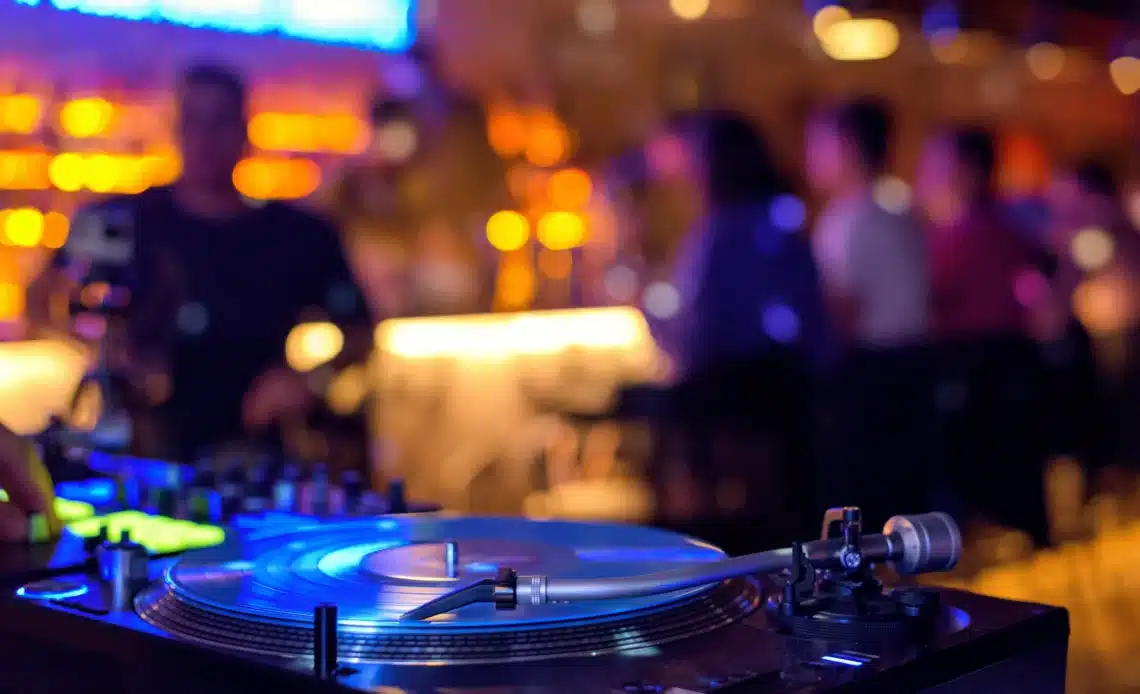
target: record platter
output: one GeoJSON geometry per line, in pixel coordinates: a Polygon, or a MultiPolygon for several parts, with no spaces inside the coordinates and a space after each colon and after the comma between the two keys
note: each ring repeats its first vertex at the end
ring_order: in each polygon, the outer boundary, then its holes
{"type": "MultiPolygon", "coordinates": [[[[884,589],[870,571],[875,564],[891,563],[901,574],[946,569],[956,562],[961,543],[952,520],[938,513],[894,518],[881,533],[863,534],[856,508],[832,513],[823,538],[786,549],[733,558],[700,540],[646,527],[508,518],[466,518],[435,514],[314,522],[230,532],[224,544],[162,562],[148,561],[126,537],[97,550],[98,569],[37,581],[0,600],[0,641],[26,653],[10,661],[17,692],[57,691],[84,681],[83,691],[155,691],[367,691],[388,694],[536,694],[869,691],[926,691],[983,670],[995,682],[1029,682],[1028,675],[993,670],[995,663],[1041,661],[1049,668],[1033,691],[1062,693],[1067,627],[1065,611],[917,588],[884,589]],[[78,664],[74,669],[49,665],[31,652],[46,648],[78,664]],[[100,679],[83,672],[101,652],[100,679]]],[[[979,679],[960,691],[1002,691],[979,679]]]]}

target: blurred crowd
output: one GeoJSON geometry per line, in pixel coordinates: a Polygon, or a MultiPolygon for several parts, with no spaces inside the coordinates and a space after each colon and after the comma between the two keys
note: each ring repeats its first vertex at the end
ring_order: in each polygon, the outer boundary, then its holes
{"type": "MultiPolygon", "coordinates": [[[[824,505],[856,503],[866,508],[872,525],[891,513],[937,508],[1022,529],[1046,543],[1041,474],[1046,460],[1064,454],[1095,470],[1140,464],[1140,362],[1135,349],[1140,311],[1140,242],[1111,169],[1093,158],[1061,168],[1037,215],[999,196],[995,137],[982,127],[952,125],[931,135],[912,183],[893,176],[891,109],[873,98],[819,108],[807,121],[804,180],[781,171],[756,125],[734,111],[704,110],[673,116],[638,146],[595,172],[592,207],[612,225],[575,251],[579,304],[598,304],[639,297],[669,364],[667,387],[624,391],[611,416],[650,419],[657,433],[651,467],[660,517],[715,517],[759,512],[810,529],[824,505]]],[[[491,309],[498,252],[483,241],[487,218],[506,204],[503,165],[489,147],[479,105],[433,82],[413,100],[380,97],[372,105],[373,146],[347,169],[322,200],[333,221],[289,205],[251,203],[235,190],[232,173],[246,146],[247,92],[241,78],[221,66],[201,66],[185,74],[179,89],[178,134],[185,167],[173,186],[99,203],[78,215],[70,242],[29,290],[28,314],[37,329],[73,330],[69,304],[105,238],[84,233],[93,210],[103,229],[122,216],[135,242],[123,279],[133,294],[124,325],[126,355],[110,361],[121,372],[127,406],[159,415],[135,418],[135,448],[149,433],[150,453],[184,458],[222,441],[280,434],[311,415],[321,387],[368,358],[371,326],[383,318],[477,312],[491,309]],[[344,343],[328,369],[301,374],[285,367],[284,346],[294,325],[323,319],[341,326],[344,343]]],[[[369,454],[363,410],[341,429],[349,443],[338,467],[364,467],[369,454]]],[[[308,457],[329,458],[333,438],[325,436],[308,457]]]]}
{"type": "MultiPolygon", "coordinates": [[[[724,515],[723,478],[736,478],[749,489],[748,499],[765,499],[809,524],[825,505],[855,503],[865,507],[873,524],[895,512],[937,507],[954,511],[965,524],[979,519],[1025,530],[1041,545],[1048,541],[1042,489],[1043,466],[1052,456],[1073,456],[1093,471],[1140,462],[1135,424],[1140,396],[1135,350],[1140,274],[1140,242],[1111,169],[1092,158],[1058,170],[1043,215],[1030,216],[998,194],[995,136],[983,128],[952,125],[930,136],[912,185],[891,176],[893,125],[889,108],[875,99],[859,99],[814,112],[806,129],[806,180],[822,204],[809,231],[802,232],[807,211],[769,155],[762,134],[737,113],[710,111],[678,117],[615,168],[610,194],[621,202],[631,239],[651,234],[652,217],[638,212],[651,196],[668,200],[675,219],[686,219],[675,256],[662,263],[677,294],[677,310],[659,313],[653,327],[674,368],[667,411],[674,431],[685,431],[682,459],[689,468],[685,514],[724,515]]],[[[658,496],[669,498],[667,480],[658,496]]]]}

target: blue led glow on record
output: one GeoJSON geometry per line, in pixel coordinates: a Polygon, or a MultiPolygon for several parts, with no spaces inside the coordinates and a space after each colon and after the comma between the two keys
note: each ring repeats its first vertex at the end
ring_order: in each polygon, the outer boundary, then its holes
{"type": "Polygon", "coordinates": [[[852,667],[860,667],[866,663],[861,662],[852,658],[833,655],[826,655],[821,657],[821,660],[836,664],[852,667]]]}
{"type": "Polygon", "coordinates": [[[89,587],[83,583],[72,588],[56,591],[30,591],[25,587],[21,587],[16,591],[16,595],[22,598],[38,600],[46,600],[50,601],[65,600],[80,597],[89,592],[89,587]]]}
{"type": "Polygon", "coordinates": [[[239,0],[94,0],[15,0],[17,4],[32,6],[50,5],[59,10],[134,21],[158,21],[196,28],[207,28],[230,32],[257,34],[275,33],[315,42],[348,44],[371,49],[394,52],[406,51],[414,42],[414,0],[239,0]]]}

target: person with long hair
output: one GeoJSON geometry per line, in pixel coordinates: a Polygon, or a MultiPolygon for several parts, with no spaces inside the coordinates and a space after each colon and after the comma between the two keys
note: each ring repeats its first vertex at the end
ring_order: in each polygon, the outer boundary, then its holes
{"type": "Polygon", "coordinates": [[[673,283],[680,298],[680,309],[662,336],[674,363],[677,382],[674,412],[687,435],[686,458],[695,482],[696,514],[738,515],[766,509],[765,523],[782,517],[786,528],[799,524],[796,494],[805,491],[810,463],[811,369],[824,359],[829,335],[822,293],[810,247],[799,231],[804,218],[802,208],[778,170],[760,133],[744,116],[728,111],[706,111],[682,115],[669,124],[663,136],[677,148],[653,167],[660,173],[687,177],[699,217],[678,250],[673,283]],[[793,490],[776,499],[764,489],[793,490]]]}

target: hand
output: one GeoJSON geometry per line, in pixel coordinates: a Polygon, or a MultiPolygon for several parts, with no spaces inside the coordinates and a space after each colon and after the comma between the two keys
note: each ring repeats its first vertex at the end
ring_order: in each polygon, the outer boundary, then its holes
{"type": "Polygon", "coordinates": [[[30,514],[43,514],[53,535],[58,529],[58,521],[55,516],[53,485],[46,469],[28,441],[0,424],[0,486],[7,492],[8,502],[0,502],[0,541],[25,541],[28,536],[28,519],[30,514]]]}
{"type": "Polygon", "coordinates": [[[264,430],[277,421],[305,414],[313,403],[314,397],[303,375],[288,368],[273,368],[254,381],[243,402],[243,419],[247,427],[256,430],[264,430]]]}

